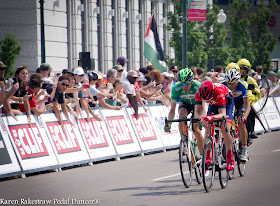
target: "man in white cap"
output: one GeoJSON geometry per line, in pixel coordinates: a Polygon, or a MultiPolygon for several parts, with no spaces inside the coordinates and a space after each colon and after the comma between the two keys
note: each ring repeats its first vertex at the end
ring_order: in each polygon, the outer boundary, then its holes
{"type": "Polygon", "coordinates": [[[129,100],[129,102],[134,110],[135,114],[134,114],[136,119],[138,119],[139,118],[138,113],[138,106],[136,97],[136,93],[134,88],[134,84],[139,76],[138,77],[138,73],[134,70],[131,70],[127,72],[127,76],[126,79],[123,80],[123,90],[124,92],[127,96],[129,100]]]}
{"type": "Polygon", "coordinates": [[[171,101],[171,93],[173,85],[173,82],[174,74],[169,72],[164,72],[162,73],[163,81],[163,86],[162,90],[164,94],[165,97],[170,101],[171,101]]]}

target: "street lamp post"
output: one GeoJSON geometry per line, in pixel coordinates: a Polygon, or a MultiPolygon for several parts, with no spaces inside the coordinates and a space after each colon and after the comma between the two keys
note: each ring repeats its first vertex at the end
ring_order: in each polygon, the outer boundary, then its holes
{"type": "Polygon", "coordinates": [[[183,31],[182,48],[182,67],[183,69],[186,68],[187,64],[187,0],[183,0],[183,6],[182,4],[183,12],[183,31]]]}

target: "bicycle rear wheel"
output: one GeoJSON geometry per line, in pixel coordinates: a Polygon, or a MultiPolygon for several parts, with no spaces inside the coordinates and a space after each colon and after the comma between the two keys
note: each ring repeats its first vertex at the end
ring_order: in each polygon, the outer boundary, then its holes
{"type": "Polygon", "coordinates": [[[192,163],[191,159],[188,158],[187,153],[187,144],[186,139],[182,140],[181,138],[179,149],[179,157],[180,169],[182,180],[186,188],[189,188],[191,184],[192,180],[192,163]]]}
{"type": "Polygon", "coordinates": [[[205,140],[204,149],[203,149],[202,168],[202,172],[203,182],[204,188],[206,192],[210,192],[211,191],[215,175],[215,164],[214,159],[212,139],[211,137],[207,137],[205,140]],[[210,154],[207,159],[206,157],[210,154]]]}
{"type": "Polygon", "coordinates": [[[223,189],[227,187],[228,182],[229,178],[229,173],[226,169],[226,148],[224,144],[224,142],[222,142],[222,146],[221,163],[222,163],[220,168],[219,166],[219,178],[220,184],[223,189]]]}
{"type": "Polygon", "coordinates": [[[267,79],[266,78],[262,78],[257,81],[257,83],[261,91],[261,94],[262,98],[258,101],[260,105],[256,110],[257,113],[261,112],[264,108],[268,99],[269,95],[269,93],[270,87],[267,79]]]}

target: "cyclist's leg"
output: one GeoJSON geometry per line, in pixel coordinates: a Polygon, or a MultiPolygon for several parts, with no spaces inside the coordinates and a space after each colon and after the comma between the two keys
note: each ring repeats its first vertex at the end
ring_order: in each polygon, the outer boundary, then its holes
{"type": "MultiPolygon", "coordinates": [[[[184,102],[181,99],[180,101],[178,110],[179,118],[180,119],[181,119],[185,117],[189,114],[188,104],[184,102]]],[[[184,126],[185,122],[179,122],[179,127],[180,135],[182,136],[184,128],[184,126]]]]}

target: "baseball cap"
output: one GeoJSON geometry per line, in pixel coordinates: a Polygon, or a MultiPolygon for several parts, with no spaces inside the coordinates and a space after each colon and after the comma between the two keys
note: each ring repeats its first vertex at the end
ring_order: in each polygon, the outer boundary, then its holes
{"type": "Polygon", "coordinates": [[[122,65],[127,62],[129,61],[129,60],[122,56],[121,56],[117,58],[117,64],[121,64],[122,65]]]}
{"type": "Polygon", "coordinates": [[[277,74],[273,71],[271,71],[267,74],[270,76],[277,76],[277,74]]]}
{"type": "Polygon", "coordinates": [[[74,69],[73,74],[76,75],[83,75],[84,73],[84,71],[82,67],[78,67],[74,69]]]}
{"type": "Polygon", "coordinates": [[[122,66],[119,64],[115,65],[114,64],[113,69],[114,69],[118,71],[123,70],[122,66]]]}
{"type": "Polygon", "coordinates": [[[49,64],[45,63],[42,63],[39,68],[40,68],[41,72],[42,71],[52,70],[52,68],[49,64]]]}
{"type": "Polygon", "coordinates": [[[143,74],[142,73],[139,77],[139,81],[147,82],[147,80],[143,74]]]}
{"type": "Polygon", "coordinates": [[[62,72],[62,74],[66,73],[70,73],[70,74],[74,75],[72,71],[69,69],[63,69],[62,72]]]}
{"type": "Polygon", "coordinates": [[[0,63],[0,68],[4,69],[8,67],[9,66],[5,65],[1,60],[0,63]]]}
{"type": "Polygon", "coordinates": [[[167,72],[163,72],[161,75],[163,76],[170,77],[174,78],[174,75],[171,73],[167,72]]]}
{"type": "Polygon", "coordinates": [[[139,77],[136,71],[134,70],[130,70],[127,72],[127,76],[128,76],[137,77],[135,78],[139,77]]]}
{"type": "Polygon", "coordinates": [[[169,71],[178,72],[179,70],[178,71],[177,66],[173,65],[172,64],[169,68],[169,71]]]}

